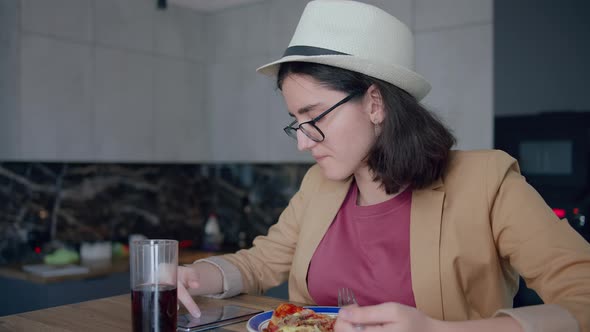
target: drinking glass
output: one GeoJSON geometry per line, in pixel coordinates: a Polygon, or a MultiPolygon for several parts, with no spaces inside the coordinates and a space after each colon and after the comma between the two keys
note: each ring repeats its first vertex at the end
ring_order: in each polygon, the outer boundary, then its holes
{"type": "Polygon", "coordinates": [[[178,255],[178,242],[174,240],[153,240],[133,241],[130,246],[130,263],[132,312],[133,332],[175,332],[177,328],[177,277],[178,255]]]}

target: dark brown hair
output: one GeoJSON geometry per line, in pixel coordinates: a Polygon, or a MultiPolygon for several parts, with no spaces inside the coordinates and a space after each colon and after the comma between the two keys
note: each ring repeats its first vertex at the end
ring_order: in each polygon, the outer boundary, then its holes
{"type": "Polygon", "coordinates": [[[432,113],[427,110],[411,95],[405,91],[387,82],[362,74],[335,67],[320,64],[301,62],[290,62],[281,64],[277,78],[277,87],[281,89],[283,81],[289,73],[311,76],[326,88],[350,94],[354,92],[365,92],[373,84],[378,88],[382,96],[386,114],[381,128],[381,132],[366,159],[369,167],[374,172],[374,180],[380,181],[388,194],[397,193],[405,184],[417,189],[427,187],[443,175],[447,165],[451,148],[456,142],[455,138],[448,128],[432,113]]]}

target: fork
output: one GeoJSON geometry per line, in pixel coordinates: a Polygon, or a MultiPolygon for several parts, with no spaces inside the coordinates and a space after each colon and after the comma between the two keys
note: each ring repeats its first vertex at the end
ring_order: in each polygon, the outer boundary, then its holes
{"type": "Polygon", "coordinates": [[[340,307],[348,305],[357,304],[358,304],[354,295],[354,292],[349,288],[339,288],[338,291],[338,306],[340,307]]]}
{"type": "MultiPolygon", "coordinates": [[[[354,304],[358,306],[358,304],[354,295],[354,292],[349,288],[339,288],[338,291],[338,306],[340,307],[354,304]]],[[[353,328],[357,331],[363,331],[365,327],[363,324],[353,324],[353,328]]]]}

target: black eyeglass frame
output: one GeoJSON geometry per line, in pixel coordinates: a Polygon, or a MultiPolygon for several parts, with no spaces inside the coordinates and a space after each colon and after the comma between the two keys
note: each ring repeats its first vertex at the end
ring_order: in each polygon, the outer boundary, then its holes
{"type": "Polygon", "coordinates": [[[321,142],[325,140],[325,135],[316,124],[316,123],[329,113],[335,109],[339,106],[347,102],[356,96],[363,94],[359,91],[352,93],[331,107],[314,118],[308,121],[301,123],[296,127],[292,127],[297,123],[297,120],[294,121],[287,126],[283,128],[284,132],[290,137],[297,140],[297,130],[301,129],[302,131],[307,137],[316,142],[321,142]],[[318,131],[321,135],[322,139],[320,140],[317,139],[308,134],[302,127],[304,125],[310,125],[318,131]]]}

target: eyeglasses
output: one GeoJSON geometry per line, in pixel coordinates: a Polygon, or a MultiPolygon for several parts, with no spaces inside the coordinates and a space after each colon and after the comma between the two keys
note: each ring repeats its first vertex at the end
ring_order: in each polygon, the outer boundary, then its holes
{"type": "Polygon", "coordinates": [[[329,113],[335,109],[339,106],[347,102],[356,96],[362,94],[359,92],[354,92],[343,99],[328,109],[309,121],[297,125],[297,121],[294,121],[287,126],[283,128],[283,129],[288,136],[296,140],[297,138],[297,130],[301,130],[307,137],[316,142],[322,142],[325,138],[324,134],[316,125],[316,123],[329,113]]]}

